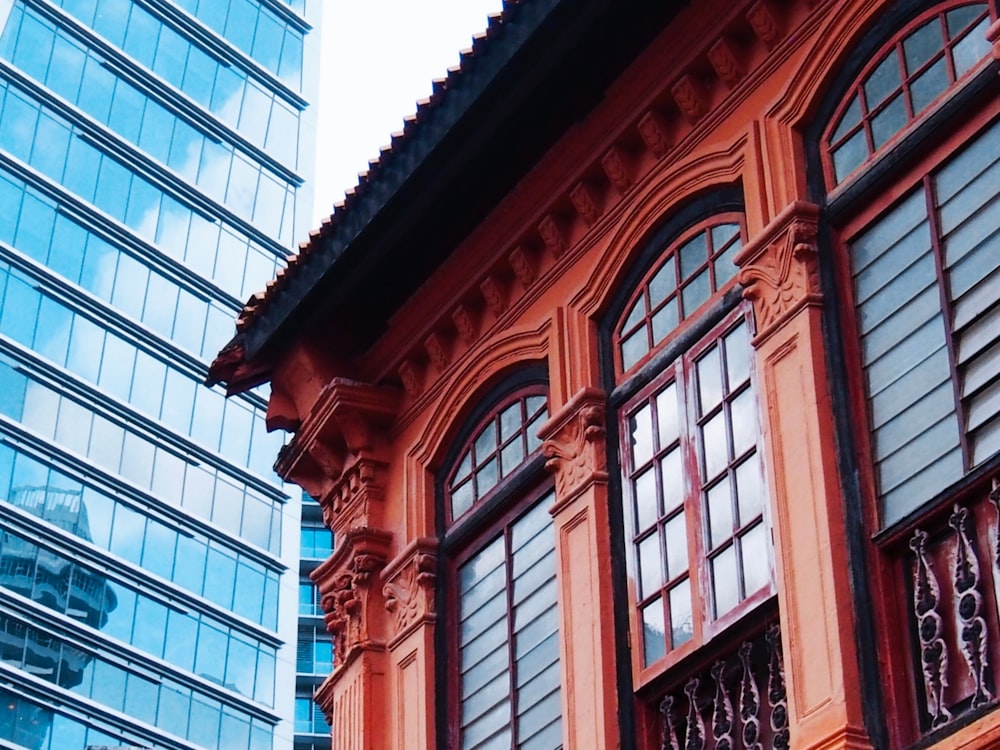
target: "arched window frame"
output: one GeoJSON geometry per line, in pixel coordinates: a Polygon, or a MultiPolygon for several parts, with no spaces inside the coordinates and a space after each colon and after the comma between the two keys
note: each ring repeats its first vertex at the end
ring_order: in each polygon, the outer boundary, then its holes
{"type": "Polygon", "coordinates": [[[683,321],[696,317],[699,311],[718,293],[734,286],[737,268],[732,261],[745,242],[746,234],[744,215],[737,211],[724,211],[699,221],[671,239],[657,260],[646,273],[629,300],[615,328],[614,351],[617,373],[631,372],[675,333],[683,321]],[[643,343],[645,351],[639,355],[638,350],[643,343]]]}
{"type": "Polygon", "coordinates": [[[556,748],[562,743],[561,678],[554,529],[549,511],[555,501],[552,479],[545,471],[537,431],[548,417],[548,389],[539,370],[529,368],[507,380],[472,413],[438,475],[439,528],[445,564],[438,598],[443,604],[443,627],[437,629],[438,677],[447,690],[438,718],[443,747],[463,748],[472,743],[491,712],[507,710],[506,719],[487,731],[494,740],[507,736],[513,749],[528,739],[542,740],[556,748]],[[522,456],[484,489],[476,486],[472,478],[485,464],[505,455],[522,456]],[[477,491],[453,513],[452,492],[471,485],[477,491]],[[531,660],[515,652],[515,647],[528,639],[537,639],[531,660]],[[516,411],[521,415],[517,426],[504,431],[504,417],[516,411]],[[484,709],[478,702],[491,685],[499,691],[484,709]],[[491,650],[485,658],[476,650],[489,641],[491,650]],[[484,455],[476,454],[476,444],[490,444],[484,455]],[[489,672],[484,688],[477,671],[489,672]],[[532,723],[531,716],[547,716],[540,724],[532,723]],[[484,600],[478,594],[486,588],[493,592],[484,600]],[[543,689],[525,692],[530,684],[543,689]],[[507,657],[493,663],[503,650],[507,657]]]}
{"type": "MultiPolygon", "coordinates": [[[[765,583],[751,591],[740,590],[737,603],[717,613],[712,592],[713,561],[728,547],[735,551],[739,543],[733,540],[752,529],[769,531],[770,523],[760,447],[761,441],[750,338],[753,332],[751,307],[741,299],[735,263],[712,281],[711,292],[662,336],[650,338],[651,350],[632,363],[622,360],[621,341],[642,327],[624,324],[636,304],[645,304],[646,322],[657,309],[646,302],[653,279],[690,240],[722,224],[737,224],[739,243],[713,248],[710,265],[717,260],[731,260],[747,237],[739,187],[733,186],[700,196],[673,211],[638,252],[634,269],[626,274],[616,300],[611,302],[605,319],[605,374],[612,386],[609,401],[618,414],[612,433],[612,452],[621,476],[623,553],[627,582],[623,588],[629,616],[633,688],[641,689],[669,678],[670,669],[725,632],[749,632],[775,613],[775,589],[771,535],[765,534],[765,583]],[[703,481],[702,427],[715,416],[729,420],[730,400],[741,395],[751,403],[753,447],[726,457],[726,470],[703,481]],[[746,334],[743,348],[748,372],[711,410],[700,410],[697,364],[740,330],[746,334]],[[743,464],[752,468],[761,503],[759,511],[740,522],[736,491],[732,492],[733,526],[717,545],[709,544],[705,492],[724,483],[735,488],[732,470],[743,464]],[[654,526],[639,528],[636,479],[646,471],[660,472],[659,462],[674,450],[683,457],[685,493],[680,505],[668,510],[660,498],[654,526]],[[635,417],[645,408],[655,409],[656,400],[675,383],[683,425],[680,435],[668,444],[657,445],[651,460],[635,464],[635,417]],[[691,581],[691,633],[689,639],[672,647],[669,605],[664,609],[663,652],[647,648],[642,609],[657,601],[666,602],[671,589],[686,580],[691,581]],[[676,576],[665,570],[670,552],[664,542],[665,527],[679,516],[678,507],[684,512],[688,563],[676,576]],[[659,534],[658,557],[666,575],[653,592],[641,592],[641,544],[659,534]]],[[[730,449],[731,424],[723,431],[730,449]]],[[[662,488],[662,479],[656,479],[658,493],[662,488]]]]}
{"type": "Polygon", "coordinates": [[[828,186],[833,189],[850,181],[862,169],[886,155],[909,131],[985,67],[986,60],[982,53],[989,52],[984,33],[991,21],[989,2],[947,3],[926,10],[893,35],[863,69],[830,120],[823,138],[823,165],[828,186]],[[856,162],[838,162],[837,155],[846,153],[849,145],[863,146],[866,155],[856,162]],[[921,46],[932,38],[941,45],[929,53],[921,46]],[[946,82],[938,90],[925,88],[927,83],[940,84],[942,74],[946,82]],[[963,9],[973,9],[973,15],[966,15],[963,9]]]}

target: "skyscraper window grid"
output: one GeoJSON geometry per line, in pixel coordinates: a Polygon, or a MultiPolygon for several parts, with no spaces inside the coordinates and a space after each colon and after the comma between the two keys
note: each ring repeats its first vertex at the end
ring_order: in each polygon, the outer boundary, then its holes
{"type": "Polygon", "coordinates": [[[258,393],[225,401],[221,391],[200,386],[207,359],[229,338],[239,305],[281,268],[293,242],[308,230],[313,113],[307,103],[316,90],[318,3],[268,1],[0,0],[0,282],[0,620],[0,692],[7,710],[0,719],[0,738],[14,746],[45,749],[110,745],[177,748],[292,748],[295,705],[294,685],[300,503],[269,468],[281,439],[264,431],[264,401],[258,393]]]}

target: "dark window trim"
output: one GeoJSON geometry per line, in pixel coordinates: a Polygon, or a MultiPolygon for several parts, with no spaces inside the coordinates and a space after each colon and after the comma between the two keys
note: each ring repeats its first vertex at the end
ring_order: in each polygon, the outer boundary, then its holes
{"type": "Polygon", "coordinates": [[[462,422],[435,474],[435,531],[439,540],[438,571],[435,596],[439,606],[439,621],[442,626],[435,628],[434,638],[435,664],[435,684],[447,686],[445,698],[435,702],[435,725],[438,748],[449,748],[458,740],[458,729],[456,721],[457,685],[452,673],[456,660],[457,640],[454,636],[456,614],[454,582],[455,572],[454,556],[470,548],[509,513],[526,510],[529,503],[521,503],[520,498],[534,492],[543,492],[552,482],[543,475],[545,459],[540,451],[531,456],[472,508],[452,524],[448,524],[446,482],[453,472],[462,452],[489,416],[499,411],[501,406],[518,391],[533,386],[543,387],[547,395],[549,381],[546,363],[537,361],[526,363],[508,374],[479,397],[476,405],[462,422]]]}
{"type": "MultiPolygon", "coordinates": [[[[703,316],[689,320],[685,332],[662,344],[649,360],[624,381],[618,382],[614,339],[615,327],[637,285],[656,262],[666,241],[716,212],[745,212],[742,182],[736,181],[730,184],[718,186],[697,195],[675,208],[642,244],[638,253],[631,259],[629,268],[616,283],[617,289],[598,322],[598,355],[602,386],[609,396],[605,415],[609,498],[621,498],[623,490],[621,475],[622,467],[617,448],[621,440],[618,420],[618,408],[660,369],[700,337],[738,303],[741,291],[737,285],[708,306],[703,316]]],[[[637,696],[642,699],[658,680],[637,693],[633,686],[633,668],[630,650],[632,634],[629,612],[623,506],[622,502],[609,502],[608,513],[611,539],[620,541],[611,545],[610,569],[614,615],[619,734],[622,747],[638,747],[639,730],[637,696]]]]}
{"type": "MultiPolygon", "coordinates": [[[[519,481],[503,486],[503,492],[496,492],[489,498],[488,506],[472,511],[472,518],[463,518],[459,534],[448,534],[441,546],[441,567],[437,589],[437,601],[441,603],[438,619],[442,626],[435,629],[436,653],[443,658],[437,659],[436,670],[437,684],[445,686],[443,700],[438,701],[437,713],[439,748],[457,748],[461,736],[460,681],[457,676],[461,661],[458,633],[459,623],[458,569],[473,556],[501,536],[505,536],[506,600],[507,614],[512,613],[513,577],[511,567],[513,559],[509,549],[509,528],[555,489],[552,479],[543,474],[544,457],[539,454],[520,468],[511,478],[519,481]]],[[[507,666],[510,676],[516,675],[513,647],[514,642],[511,638],[507,666]]],[[[511,719],[516,720],[517,688],[511,694],[511,719]]],[[[508,617],[508,631],[513,627],[512,619],[508,617]]]]}

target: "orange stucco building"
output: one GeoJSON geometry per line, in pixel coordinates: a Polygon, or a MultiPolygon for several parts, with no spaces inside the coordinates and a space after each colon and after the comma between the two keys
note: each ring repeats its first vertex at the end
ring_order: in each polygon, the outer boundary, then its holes
{"type": "Polygon", "coordinates": [[[1000,98],[1000,32],[995,1],[707,0],[698,3],[525,0],[508,4],[347,197],[267,290],[251,299],[211,373],[234,393],[270,381],[269,427],[292,433],[275,467],[319,500],[338,549],[314,574],[336,648],[336,668],[314,697],[332,721],[335,748],[818,748],[991,747],[1000,745],[1000,541],[1000,98]]]}

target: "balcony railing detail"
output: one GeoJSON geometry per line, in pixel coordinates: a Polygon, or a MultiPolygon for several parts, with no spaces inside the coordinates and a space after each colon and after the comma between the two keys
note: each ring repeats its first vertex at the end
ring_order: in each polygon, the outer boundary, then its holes
{"type": "Polygon", "coordinates": [[[971,708],[977,708],[989,702],[992,696],[985,685],[987,662],[987,646],[986,623],[982,616],[982,596],[979,590],[980,582],[979,564],[969,534],[970,521],[968,508],[956,505],[948,523],[957,534],[957,550],[954,573],[954,583],[957,595],[956,612],[961,628],[962,649],[975,683],[975,690],[971,703],[971,708]]]}
{"type": "Polygon", "coordinates": [[[939,512],[927,515],[909,537],[908,545],[913,555],[909,564],[912,589],[911,622],[914,626],[915,658],[922,676],[922,685],[917,687],[918,713],[924,731],[936,731],[961,714],[993,704],[996,691],[998,660],[992,651],[1000,641],[1000,611],[997,607],[1000,589],[1000,489],[994,487],[986,502],[954,503],[949,516],[939,512]],[[990,551],[984,559],[979,555],[984,548],[990,551]]]}
{"type": "Polygon", "coordinates": [[[927,533],[918,529],[908,544],[917,557],[914,568],[913,605],[917,623],[917,631],[920,644],[920,661],[923,675],[926,706],[931,718],[931,727],[936,728],[948,722],[953,717],[945,704],[944,689],[947,684],[948,662],[948,648],[942,637],[944,630],[942,617],[938,610],[940,603],[940,588],[927,555],[927,533]]]}
{"type": "Polygon", "coordinates": [[[775,623],[757,637],[742,643],[736,651],[718,660],[704,673],[691,676],[681,688],[668,693],[659,704],[661,719],[661,750],[761,750],[765,746],[786,750],[789,746],[787,706],[782,660],[779,626],[775,623]],[[762,701],[760,688],[766,685],[766,700],[762,701]]]}

